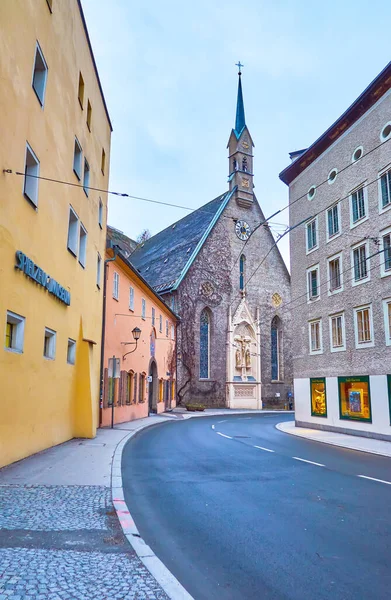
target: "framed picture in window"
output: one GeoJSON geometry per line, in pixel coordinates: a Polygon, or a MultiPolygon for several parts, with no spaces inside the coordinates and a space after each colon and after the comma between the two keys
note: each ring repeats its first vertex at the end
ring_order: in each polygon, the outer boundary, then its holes
{"type": "Polygon", "coordinates": [[[311,378],[310,381],[311,407],[311,415],[319,417],[327,417],[327,409],[326,386],[326,378],[311,378]]]}
{"type": "Polygon", "coordinates": [[[338,377],[340,419],[353,420],[372,422],[369,376],[357,376],[353,377],[338,377]]]}

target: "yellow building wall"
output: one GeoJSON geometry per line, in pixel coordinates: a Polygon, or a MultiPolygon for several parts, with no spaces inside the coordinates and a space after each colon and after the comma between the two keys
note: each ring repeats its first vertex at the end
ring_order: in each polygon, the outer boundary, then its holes
{"type": "Polygon", "coordinates": [[[106,194],[90,191],[88,197],[81,188],[40,180],[37,210],[23,195],[24,177],[16,175],[15,171],[24,172],[26,140],[40,161],[40,176],[80,184],[73,170],[74,141],[76,135],[90,166],[90,186],[108,189],[111,127],[105,109],[77,0],[54,1],[52,14],[45,0],[1,0],[0,9],[0,301],[0,467],[76,436],[91,437],[95,435],[99,413],[99,379],[107,200],[106,194]],[[24,253],[71,293],[71,303],[68,307],[15,267],[17,249],[24,253]],[[85,269],[67,249],[68,226],[70,204],[87,230],[87,252],[85,269]],[[6,310],[25,316],[24,348],[22,354],[5,349],[6,310]],[[44,107],[41,106],[31,85],[37,39],[48,66],[44,107]],[[54,361],[43,357],[45,326],[56,331],[56,352],[54,361]],[[67,364],[68,337],[76,340],[76,364],[67,364]],[[83,110],[78,100],[78,82],[81,70],[85,85],[83,110]],[[102,257],[101,287],[97,286],[97,253],[102,257]],[[87,98],[92,106],[91,132],[86,126],[87,98]],[[103,203],[103,227],[98,224],[99,197],[103,203]],[[101,170],[102,147],[106,155],[105,174],[101,170]],[[12,174],[3,173],[3,169],[12,169],[12,174]]]}

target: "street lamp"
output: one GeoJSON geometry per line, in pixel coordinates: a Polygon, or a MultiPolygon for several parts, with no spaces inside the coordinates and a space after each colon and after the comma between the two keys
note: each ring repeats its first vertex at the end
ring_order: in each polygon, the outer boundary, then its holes
{"type": "Polygon", "coordinates": [[[136,327],[132,330],[132,334],[135,341],[133,342],[125,342],[122,344],[127,345],[135,345],[134,349],[124,354],[122,358],[123,358],[123,361],[127,355],[134,352],[137,348],[138,340],[140,339],[141,333],[141,329],[137,327],[136,327]]]}

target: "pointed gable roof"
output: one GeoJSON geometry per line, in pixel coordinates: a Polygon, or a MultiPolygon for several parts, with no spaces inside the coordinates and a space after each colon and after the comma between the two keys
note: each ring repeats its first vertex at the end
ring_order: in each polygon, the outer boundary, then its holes
{"type": "Polygon", "coordinates": [[[157,292],[167,292],[176,289],[185,276],[217,221],[230,199],[234,190],[221,195],[152,237],[136,249],[130,257],[130,261],[157,292]]]}

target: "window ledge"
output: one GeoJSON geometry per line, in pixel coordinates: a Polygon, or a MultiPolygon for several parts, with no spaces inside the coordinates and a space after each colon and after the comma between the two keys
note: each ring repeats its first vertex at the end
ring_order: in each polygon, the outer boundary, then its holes
{"type": "Polygon", "coordinates": [[[117,297],[113,295],[113,297],[112,295],[113,299],[117,301],[118,302],[119,301],[119,297],[117,297]]]}
{"type": "Polygon", "coordinates": [[[368,275],[368,277],[355,281],[356,280],[352,280],[352,287],[355,287],[362,284],[366,283],[370,281],[370,277],[368,275]]]}
{"type": "Polygon", "coordinates": [[[20,350],[16,348],[12,348],[4,347],[4,351],[5,350],[8,352],[15,354],[23,354],[23,350],[20,350]]]}
{"type": "Polygon", "coordinates": [[[68,246],[67,245],[67,249],[71,255],[75,258],[77,258],[77,254],[68,246]]]}
{"type": "Polygon", "coordinates": [[[306,252],[306,255],[308,255],[317,250],[318,250],[319,246],[318,244],[317,246],[314,246],[316,247],[310,249],[309,251],[307,248],[306,252]]]}
{"type": "Polygon", "coordinates": [[[350,227],[350,229],[353,229],[358,226],[362,223],[368,220],[369,216],[370,215],[366,215],[366,216],[354,222],[351,222],[350,227]]]}
{"type": "Polygon", "coordinates": [[[386,212],[391,209],[391,201],[390,203],[383,207],[380,207],[379,210],[379,214],[382,214],[386,212]]]}

